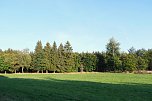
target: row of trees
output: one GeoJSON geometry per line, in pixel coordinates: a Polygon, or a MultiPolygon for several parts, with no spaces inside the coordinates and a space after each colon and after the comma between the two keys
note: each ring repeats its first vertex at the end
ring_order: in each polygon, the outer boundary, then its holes
{"type": "Polygon", "coordinates": [[[137,50],[133,47],[132,47],[127,51],[129,52],[120,52],[120,46],[119,42],[118,42],[113,38],[111,38],[109,42],[108,44],[107,42],[106,48],[107,48],[106,52],[101,52],[103,53],[97,52],[94,54],[96,55],[98,60],[97,65],[97,71],[101,72],[110,71],[120,71],[118,72],[128,71],[133,72],[131,71],[146,70],[152,70],[152,49],[144,50],[146,49],[139,49],[137,50]]]}
{"type": "Polygon", "coordinates": [[[66,72],[77,72],[79,71],[84,72],[82,71],[90,72],[94,71],[101,72],[108,72],[112,71],[117,72],[131,71],[142,70],[152,70],[152,49],[147,50],[143,49],[135,50],[133,47],[128,50],[128,52],[121,52],[120,49],[120,44],[113,38],[111,38],[107,44],[106,47],[106,51],[104,52],[96,52],[90,53],[86,52],[86,53],[82,52],[82,53],[73,52],[72,46],[71,45],[69,41],[67,41],[63,46],[62,42],[57,48],[56,42],[54,42],[51,46],[48,42],[43,48],[41,41],[38,41],[36,45],[35,50],[34,52],[29,52],[28,48],[23,50],[24,51],[20,51],[9,49],[4,51],[0,50],[0,72],[8,72],[13,73],[20,72],[24,73],[25,72],[38,72],[44,73],[53,72],[57,72],[61,73],[66,72]]]}

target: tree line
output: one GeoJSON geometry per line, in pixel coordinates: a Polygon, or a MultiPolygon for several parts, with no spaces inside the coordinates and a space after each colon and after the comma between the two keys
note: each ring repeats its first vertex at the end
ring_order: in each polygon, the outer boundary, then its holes
{"type": "Polygon", "coordinates": [[[54,73],[75,72],[84,72],[82,71],[89,72],[122,72],[129,71],[129,72],[141,70],[152,70],[152,49],[144,50],[146,49],[139,49],[137,50],[133,47],[128,50],[128,52],[121,52],[120,49],[120,43],[118,42],[113,38],[111,38],[107,44],[106,47],[106,51],[100,52],[91,52],[93,53],[85,52],[80,53],[76,52],[73,52],[72,46],[71,45],[69,41],[67,41],[63,46],[62,42],[58,47],[55,41],[52,45],[48,42],[46,44],[43,48],[42,43],[43,42],[39,41],[37,43],[34,52],[30,52],[29,49],[25,49],[21,51],[20,50],[16,50],[10,49],[4,51],[0,50],[0,72],[3,73],[25,73],[54,73]]]}

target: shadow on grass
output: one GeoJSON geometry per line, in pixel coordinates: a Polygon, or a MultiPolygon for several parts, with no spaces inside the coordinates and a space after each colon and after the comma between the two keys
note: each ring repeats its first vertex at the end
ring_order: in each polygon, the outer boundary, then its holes
{"type": "Polygon", "coordinates": [[[50,78],[46,80],[34,79],[13,78],[8,78],[0,75],[0,101],[152,101],[152,85],[144,84],[117,84],[99,83],[95,82],[79,81],[59,80],[50,78]]]}

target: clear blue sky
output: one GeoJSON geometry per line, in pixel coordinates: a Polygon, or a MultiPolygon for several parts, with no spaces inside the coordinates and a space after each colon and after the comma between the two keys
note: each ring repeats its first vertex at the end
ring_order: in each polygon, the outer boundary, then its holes
{"type": "Polygon", "coordinates": [[[4,50],[8,48],[19,49],[29,48],[32,52],[33,51],[38,40],[42,40],[43,46],[47,42],[53,43],[53,41],[56,41],[58,45],[62,42],[64,43],[68,39],[72,45],[74,50],[79,52],[86,51],[92,52],[93,51],[101,51],[105,50],[105,46],[109,39],[109,38],[113,37],[120,42],[121,46],[120,46],[122,51],[127,51],[130,47],[134,46],[136,49],[143,48],[147,49],[152,47],[152,0],[0,0],[0,48],[4,50]]]}

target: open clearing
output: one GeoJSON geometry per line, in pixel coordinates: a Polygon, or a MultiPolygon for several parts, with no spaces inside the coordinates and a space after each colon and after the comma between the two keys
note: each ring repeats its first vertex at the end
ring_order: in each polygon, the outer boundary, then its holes
{"type": "Polygon", "coordinates": [[[121,101],[152,101],[152,75],[148,74],[132,74],[110,73],[84,73],[82,74],[5,74],[0,74],[0,101],[70,101],[121,101]]]}

